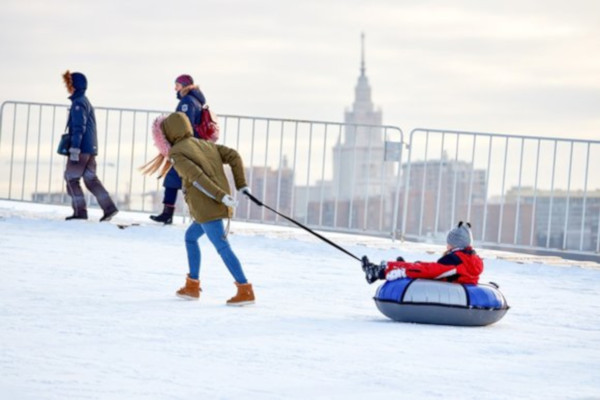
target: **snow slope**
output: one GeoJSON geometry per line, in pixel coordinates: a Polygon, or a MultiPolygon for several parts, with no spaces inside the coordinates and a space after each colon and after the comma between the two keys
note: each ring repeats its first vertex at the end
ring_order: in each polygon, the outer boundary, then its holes
{"type": "MultiPolygon", "coordinates": [[[[234,293],[233,281],[210,244],[203,237],[202,296],[198,303],[179,299],[173,293],[183,284],[187,266],[183,238],[186,225],[181,221],[169,227],[146,224],[146,214],[120,213],[115,221],[142,221],[144,225],[121,230],[111,223],[97,224],[99,214],[92,210],[90,221],[62,221],[69,212],[68,208],[0,201],[0,398],[5,399],[385,399],[600,399],[600,296],[600,269],[575,266],[558,266],[535,262],[519,263],[505,260],[516,256],[482,250],[486,268],[481,280],[498,282],[511,307],[504,320],[484,328],[433,326],[392,322],[377,311],[372,298],[377,286],[366,284],[357,261],[297,229],[233,222],[230,239],[257,294],[257,305],[241,308],[226,307],[223,302],[234,293]]],[[[435,260],[435,246],[392,242],[383,239],[324,233],[359,257],[366,253],[372,260],[391,259],[401,254],[408,260],[435,260]]]]}

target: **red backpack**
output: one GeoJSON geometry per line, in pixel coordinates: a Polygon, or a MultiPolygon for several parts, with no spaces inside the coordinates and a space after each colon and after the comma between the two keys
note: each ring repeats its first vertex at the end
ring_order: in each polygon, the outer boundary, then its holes
{"type": "Polygon", "coordinates": [[[216,115],[210,110],[208,105],[204,105],[202,108],[200,123],[195,125],[194,128],[198,133],[201,139],[213,142],[217,142],[219,138],[219,128],[216,115]]]}

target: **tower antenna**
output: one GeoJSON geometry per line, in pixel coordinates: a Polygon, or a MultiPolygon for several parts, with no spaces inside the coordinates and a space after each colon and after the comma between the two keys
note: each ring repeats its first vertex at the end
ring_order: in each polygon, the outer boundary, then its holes
{"type": "Polygon", "coordinates": [[[360,70],[362,75],[364,76],[365,72],[365,56],[364,41],[365,35],[363,31],[361,34],[361,68],[360,70]]]}

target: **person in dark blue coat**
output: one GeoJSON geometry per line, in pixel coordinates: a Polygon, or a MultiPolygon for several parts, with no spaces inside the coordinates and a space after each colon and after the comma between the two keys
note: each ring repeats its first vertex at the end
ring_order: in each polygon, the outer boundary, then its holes
{"type": "Polygon", "coordinates": [[[67,192],[72,199],[73,214],[65,219],[68,220],[88,218],[86,202],[80,183],[82,177],[86,187],[96,198],[104,213],[100,221],[108,221],[119,211],[96,174],[96,158],[98,151],[95,110],[85,94],[87,87],[87,79],[83,73],[66,71],[63,75],[63,79],[70,95],[71,105],[69,112],[67,127],[70,139],[69,155],[64,175],[67,186],[67,192]]]}
{"type": "MultiPolygon", "coordinates": [[[[189,75],[184,74],[177,77],[175,81],[175,89],[179,102],[175,112],[182,112],[186,114],[191,124],[196,138],[201,138],[196,129],[196,125],[200,124],[202,111],[202,107],[206,104],[205,96],[200,90],[198,86],[194,84],[193,78],[189,75]]],[[[152,220],[166,224],[172,223],[178,191],[182,188],[182,183],[181,179],[174,168],[171,168],[165,176],[163,183],[165,189],[163,200],[163,210],[161,214],[149,216],[152,220]]]]}

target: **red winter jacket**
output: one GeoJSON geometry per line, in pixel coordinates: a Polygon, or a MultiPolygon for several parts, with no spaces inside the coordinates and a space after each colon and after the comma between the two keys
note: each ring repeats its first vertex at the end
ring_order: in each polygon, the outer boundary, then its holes
{"type": "Polygon", "coordinates": [[[436,262],[422,262],[418,261],[413,263],[401,261],[389,261],[385,272],[386,276],[390,271],[401,268],[405,269],[407,278],[417,278],[441,280],[458,283],[477,284],[479,277],[483,270],[483,263],[480,257],[476,253],[473,248],[469,247],[464,249],[454,249],[447,252],[436,262]]]}

